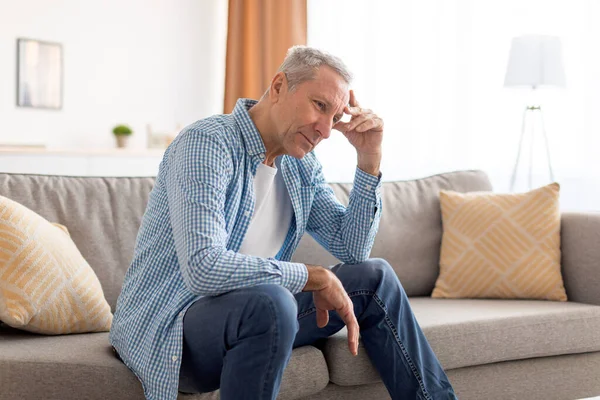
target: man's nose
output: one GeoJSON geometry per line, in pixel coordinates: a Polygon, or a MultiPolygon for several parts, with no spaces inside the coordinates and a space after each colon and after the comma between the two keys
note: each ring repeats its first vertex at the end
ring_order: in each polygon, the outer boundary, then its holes
{"type": "Polygon", "coordinates": [[[320,135],[322,139],[326,139],[330,137],[331,132],[333,125],[333,121],[329,119],[326,119],[322,118],[318,121],[317,125],[316,130],[320,135]]]}

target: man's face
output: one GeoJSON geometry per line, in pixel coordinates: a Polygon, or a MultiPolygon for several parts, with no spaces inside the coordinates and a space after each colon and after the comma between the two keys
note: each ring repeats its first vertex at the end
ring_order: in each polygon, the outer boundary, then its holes
{"type": "Polygon", "coordinates": [[[349,92],[348,85],[341,76],[328,67],[320,67],[314,79],[300,84],[292,91],[287,90],[287,84],[281,95],[281,100],[274,109],[278,132],[281,132],[281,142],[286,153],[296,158],[300,159],[315,148],[320,141],[329,137],[333,126],[342,118],[344,108],[349,102],[349,92]]]}

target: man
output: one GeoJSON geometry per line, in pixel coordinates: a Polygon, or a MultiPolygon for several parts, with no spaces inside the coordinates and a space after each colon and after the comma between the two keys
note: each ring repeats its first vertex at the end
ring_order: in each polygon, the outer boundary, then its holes
{"type": "Polygon", "coordinates": [[[393,399],[455,399],[452,387],[416,321],[400,282],[388,263],[380,259],[368,259],[381,216],[380,167],[383,121],[368,109],[361,109],[350,87],[351,75],[340,59],[310,47],[292,47],[260,102],[240,98],[232,114],[215,116],[194,123],[182,131],[166,151],[139,232],[131,266],[127,272],[109,338],[117,353],[141,381],[148,399],[176,399],[178,390],[190,393],[220,390],[221,399],[275,399],[293,348],[308,345],[347,326],[349,351],[356,356],[360,332],[366,351],[393,399]],[[313,150],[320,141],[330,136],[332,128],[342,132],[357,151],[357,170],[348,208],[343,206],[326,183],[313,150]],[[305,230],[343,263],[331,268],[289,262],[305,230]],[[344,113],[351,115],[349,123],[340,121],[344,113]]]}

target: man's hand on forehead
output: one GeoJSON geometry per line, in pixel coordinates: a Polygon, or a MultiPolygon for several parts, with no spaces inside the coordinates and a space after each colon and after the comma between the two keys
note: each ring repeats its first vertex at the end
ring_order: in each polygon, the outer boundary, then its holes
{"type": "Polygon", "coordinates": [[[344,113],[351,116],[350,121],[346,122],[339,121],[332,128],[343,133],[352,145],[356,148],[359,153],[373,153],[380,152],[383,132],[383,120],[370,109],[362,108],[357,100],[353,90],[350,90],[349,104],[344,109],[344,113]]]}
{"type": "Polygon", "coordinates": [[[351,120],[347,122],[338,121],[332,128],[344,133],[354,130],[358,132],[365,132],[371,130],[383,130],[383,120],[375,114],[372,110],[360,107],[353,90],[350,90],[349,104],[343,108],[343,113],[351,116],[351,120]]]}

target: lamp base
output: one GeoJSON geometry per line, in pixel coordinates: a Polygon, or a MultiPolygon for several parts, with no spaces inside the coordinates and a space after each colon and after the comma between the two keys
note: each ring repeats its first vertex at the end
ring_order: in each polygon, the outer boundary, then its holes
{"type": "Polygon", "coordinates": [[[533,126],[526,130],[526,122],[529,116],[533,117],[538,116],[541,122],[541,132],[545,153],[550,182],[554,182],[554,175],[551,163],[550,156],[549,146],[545,128],[541,106],[527,106],[523,112],[521,132],[516,160],[514,165],[510,183],[509,191],[514,193],[517,174],[523,148],[523,144],[526,134],[530,136],[528,152],[529,154],[529,160],[527,168],[527,176],[528,190],[533,189],[533,172],[534,160],[533,160],[535,136],[535,130],[533,126]]]}

